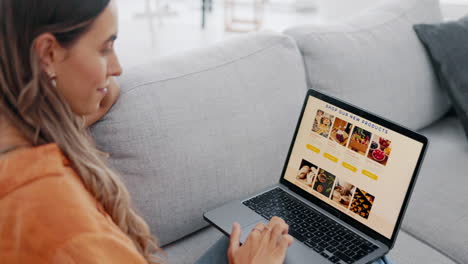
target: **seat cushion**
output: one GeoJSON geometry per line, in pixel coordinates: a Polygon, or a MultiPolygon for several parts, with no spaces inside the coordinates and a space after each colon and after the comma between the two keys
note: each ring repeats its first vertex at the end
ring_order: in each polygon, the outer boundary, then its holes
{"type": "Polygon", "coordinates": [[[438,251],[431,246],[420,240],[403,231],[400,231],[394,248],[389,252],[388,257],[396,264],[419,264],[428,263],[447,264],[455,264],[457,263],[438,251]]]}
{"type": "Polygon", "coordinates": [[[467,208],[468,200],[468,147],[467,140],[464,135],[462,126],[456,117],[450,116],[423,130],[422,133],[428,137],[430,142],[424,162],[409,205],[403,225],[404,230],[417,238],[426,242],[460,263],[468,263],[468,212],[467,208]]]}
{"type": "MultiPolygon", "coordinates": [[[[219,239],[224,235],[214,228],[213,227],[209,227],[193,234],[181,240],[166,246],[164,249],[168,256],[170,263],[177,264],[192,264],[201,256],[219,239]]],[[[389,254],[389,258],[394,261],[395,264],[419,264],[426,263],[449,264],[456,264],[454,262],[429,246],[402,231],[399,235],[395,247],[389,254]]]]}
{"type": "Polygon", "coordinates": [[[219,239],[225,235],[213,227],[207,227],[186,237],[172,243],[164,247],[163,250],[167,253],[168,261],[172,264],[193,264],[198,259],[219,239]]]}
{"type": "Polygon", "coordinates": [[[434,122],[447,112],[450,104],[447,94],[438,84],[429,59],[412,26],[416,23],[433,23],[441,21],[440,9],[438,0],[388,0],[346,21],[334,24],[297,26],[286,30],[285,34],[292,36],[296,41],[303,55],[306,68],[309,87],[352,103],[413,129],[420,129],[434,122]]]}
{"type": "Polygon", "coordinates": [[[127,70],[120,82],[122,89],[121,97],[108,114],[92,128],[93,136],[101,149],[111,154],[110,162],[120,173],[132,196],[137,207],[163,245],[171,242],[207,225],[202,218],[203,213],[231,200],[260,190],[278,181],[307,89],[301,56],[293,40],[286,36],[274,33],[257,33],[232,39],[213,46],[183,54],[154,61],[150,64],[127,70]]]}

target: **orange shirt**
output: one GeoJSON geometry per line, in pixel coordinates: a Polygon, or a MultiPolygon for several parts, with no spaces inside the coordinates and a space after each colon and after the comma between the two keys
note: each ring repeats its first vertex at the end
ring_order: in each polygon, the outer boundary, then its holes
{"type": "Polygon", "coordinates": [[[117,227],[102,207],[85,188],[82,182],[56,144],[48,144],[42,146],[18,150],[0,158],[0,263],[4,264],[21,263],[33,264],[52,263],[69,264],[110,263],[114,264],[125,263],[147,263],[137,250],[130,239],[117,227]]]}

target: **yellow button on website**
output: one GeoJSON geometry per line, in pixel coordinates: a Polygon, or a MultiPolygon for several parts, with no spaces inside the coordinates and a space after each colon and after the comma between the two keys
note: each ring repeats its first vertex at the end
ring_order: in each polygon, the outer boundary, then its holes
{"type": "Polygon", "coordinates": [[[328,153],[324,153],[324,157],[334,162],[338,162],[338,158],[337,158],[332,155],[328,153]]]}
{"type": "Polygon", "coordinates": [[[307,148],[312,151],[318,153],[320,153],[320,149],[318,149],[318,148],[313,146],[309,144],[307,144],[307,148]]]}
{"type": "Polygon", "coordinates": [[[342,165],[344,167],[352,171],[352,172],[356,172],[357,170],[357,168],[349,164],[350,163],[343,162],[342,165]]]}
{"type": "Polygon", "coordinates": [[[378,176],[366,170],[362,170],[362,173],[366,176],[374,180],[378,180],[378,176]]]}

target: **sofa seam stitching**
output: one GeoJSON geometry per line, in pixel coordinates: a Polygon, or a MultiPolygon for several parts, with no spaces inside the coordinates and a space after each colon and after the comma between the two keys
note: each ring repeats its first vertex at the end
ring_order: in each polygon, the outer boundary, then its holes
{"type": "Polygon", "coordinates": [[[283,44],[284,43],[274,43],[276,44],[255,51],[251,53],[244,56],[241,56],[218,65],[210,67],[209,68],[197,71],[184,74],[176,77],[172,77],[155,81],[152,81],[139,84],[136,86],[122,93],[122,94],[126,94],[140,87],[145,85],[158,83],[186,77],[188,76],[197,74],[219,68],[250,57],[259,53],[265,51],[283,44]]]}

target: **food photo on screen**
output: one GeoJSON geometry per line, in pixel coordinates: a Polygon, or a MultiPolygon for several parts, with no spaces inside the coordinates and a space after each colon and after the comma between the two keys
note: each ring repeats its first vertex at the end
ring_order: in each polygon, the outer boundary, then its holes
{"type": "Polygon", "coordinates": [[[391,143],[391,141],[379,136],[374,136],[370,145],[369,153],[368,153],[367,157],[372,160],[376,162],[385,166],[387,163],[391,153],[392,148],[391,143]]]}
{"type": "Polygon", "coordinates": [[[306,160],[302,159],[298,172],[296,176],[296,179],[305,184],[309,187],[311,188],[316,175],[317,175],[317,171],[318,167],[310,162],[306,160]]]}
{"type": "Polygon", "coordinates": [[[370,132],[359,127],[354,127],[353,132],[349,143],[348,148],[362,155],[365,155],[370,144],[370,140],[372,135],[370,132]]]}
{"type": "Polygon", "coordinates": [[[317,112],[312,129],[312,131],[326,138],[329,136],[333,121],[334,117],[333,115],[326,113],[323,111],[319,109],[317,112]]]}
{"type": "Polygon", "coordinates": [[[345,121],[337,117],[333,125],[330,135],[330,140],[331,140],[343,146],[346,146],[348,142],[350,135],[352,127],[352,124],[345,121]]]}
{"type": "Polygon", "coordinates": [[[328,198],[329,198],[336,178],[336,176],[328,172],[323,169],[319,169],[316,181],[315,182],[313,189],[328,198]]]}
{"type": "Polygon", "coordinates": [[[349,183],[338,177],[332,194],[332,200],[339,204],[340,205],[346,208],[349,208],[350,203],[355,190],[355,186],[354,185],[349,183]]]}
{"type": "Polygon", "coordinates": [[[368,219],[371,212],[371,211],[375,198],[374,196],[361,189],[357,188],[356,189],[354,195],[353,201],[350,208],[351,211],[365,219],[368,219]]]}

